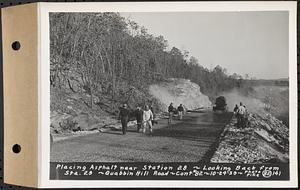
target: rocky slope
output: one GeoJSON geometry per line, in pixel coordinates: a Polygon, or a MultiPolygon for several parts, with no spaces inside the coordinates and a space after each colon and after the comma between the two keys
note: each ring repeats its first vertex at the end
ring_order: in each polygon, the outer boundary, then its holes
{"type": "Polygon", "coordinates": [[[157,99],[158,99],[162,106],[162,110],[167,110],[168,106],[172,101],[175,107],[182,103],[186,108],[190,110],[202,107],[207,107],[211,106],[211,102],[207,96],[201,93],[200,88],[197,84],[194,83],[189,80],[185,79],[171,78],[173,79],[170,79],[166,82],[160,82],[162,83],[151,85],[149,88],[151,96],[152,95],[157,99]]]}
{"type": "Polygon", "coordinates": [[[219,140],[219,145],[216,151],[211,159],[211,162],[216,163],[256,163],[279,162],[289,162],[289,131],[288,127],[279,120],[274,117],[270,114],[249,114],[249,125],[245,128],[238,128],[235,123],[236,123],[236,119],[234,117],[232,120],[225,128],[219,140]]]}
{"type": "Polygon", "coordinates": [[[106,112],[103,108],[99,106],[95,103],[94,107],[88,106],[87,101],[88,103],[91,97],[84,93],[76,93],[64,91],[65,92],[57,91],[57,89],[52,89],[51,92],[50,116],[51,126],[50,124],[51,134],[71,133],[78,131],[87,131],[95,129],[112,123],[116,123],[117,121],[112,115],[106,112]]]}

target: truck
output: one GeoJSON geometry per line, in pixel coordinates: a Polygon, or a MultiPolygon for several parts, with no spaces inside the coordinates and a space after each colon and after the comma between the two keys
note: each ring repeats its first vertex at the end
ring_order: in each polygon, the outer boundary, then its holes
{"type": "Polygon", "coordinates": [[[213,107],[213,111],[216,112],[227,112],[228,110],[227,104],[226,102],[226,98],[224,96],[220,96],[216,98],[215,105],[213,107]]]}

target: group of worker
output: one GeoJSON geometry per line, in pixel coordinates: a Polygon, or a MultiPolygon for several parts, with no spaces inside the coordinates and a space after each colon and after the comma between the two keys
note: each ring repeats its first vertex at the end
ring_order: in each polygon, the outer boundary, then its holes
{"type": "MultiPolygon", "coordinates": [[[[137,122],[137,130],[138,132],[142,129],[143,134],[144,132],[145,134],[148,127],[151,133],[153,133],[153,125],[158,122],[154,120],[154,111],[152,106],[145,105],[144,110],[140,107],[142,106],[137,106],[133,113],[128,108],[127,104],[123,104],[123,105],[124,106],[120,107],[119,118],[121,120],[122,128],[122,133],[126,135],[128,121],[132,115],[134,116],[137,122]]],[[[237,127],[241,128],[245,128],[247,126],[248,120],[248,114],[245,104],[244,106],[242,102],[241,101],[239,106],[236,104],[234,108],[234,114],[237,119],[237,127]]],[[[180,104],[177,108],[177,110],[173,105],[171,102],[168,108],[168,124],[171,124],[173,122],[173,118],[176,111],[178,112],[178,120],[182,120],[184,112],[184,108],[182,104],[180,104]]]]}
{"type": "MultiPolygon", "coordinates": [[[[136,119],[137,123],[137,130],[139,133],[142,129],[143,134],[144,132],[145,134],[148,127],[151,135],[153,132],[153,126],[156,122],[157,125],[157,121],[154,120],[154,111],[153,106],[151,106],[145,105],[143,110],[141,106],[137,106],[135,110],[133,111],[132,111],[128,108],[127,104],[123,104],[119,109],[119,120],[121,120],[122,128],[122,132],[125,136],[127,129],[127,125],[129,121],[129,120],[132,116],[136,119]]],[[[169,117],[168,120],[168,124],[171,124],[173,120],[174,112],[175,114],[176,110],[172,103],[171,103],[168,108],[169,117]]],[[[178,113],[179,120],[182,120],[183,115],[184,111],[184,108],[182,104],[180,104],[177,109],[178,113]]]]}
{"type": "Polygon", "coordinates": [[[173,120],[174,113],[177,111],[178,111],[178,114],[179,120],[182,120],[183,115],[184,111],[184,108],[182,104],[179,105],[177,109],[176,111],[176,109],[173,105],[173,103],[170,103],[169,108],[168,106],[168,111],[169,115],[168,124],[171,124],[173,120]]]}
{"type": "Polygon", "coordinates": [[[234,111],[234,115],[236,116],[237,120],[237,127],[240,128],[245,128],[247,126],[248,120],[248,112],[245,105],[244,106],[242,102],[241,101],[239,106],[236,104],[233,111],[234,111]]]}
{"type": "Polygon", "coordinates": [[[147,128],[149,128],[151,134],[153,131],[152,127],[154,123],[157,123],[154,120],[153,108],[152,106],[150,107],[147,105],[145,105],[145,109],[143,111],[142,108],[139,106],[137,106],[136,110],[133,111],[133,112],[128,108],[127,104],[123,104],[123,105],[124,106],[120,107],[119,116],[119,120],[121,120],[122,128],[122,132],[125,136],[127,129],[127,125],[129,120],[132,115],[134,116],[137,122],[137,129],[138,133],[142,128],[143,133],[145,133],[147,128]]]}

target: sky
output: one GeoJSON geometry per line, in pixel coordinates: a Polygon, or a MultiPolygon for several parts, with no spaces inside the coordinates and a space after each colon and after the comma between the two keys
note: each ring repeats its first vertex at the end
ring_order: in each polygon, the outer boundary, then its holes
{"type": "Polygon", "coordinates": [[[121,13],[121,15],[134,21],[148,29],[148,32],[156,36],[162,35],[168,42],[169,48],[174,46],[182,50],[187,50],[190,54],[198,59],[200,64],[206,68],[211,69],[218,65],[227,69],[228,74],[238,73],[243,76],[246,74],[259,79],[269,79],[288,78],[288,12],[284,11],[256,11],[254,12],[151,12],[121,13]]]}

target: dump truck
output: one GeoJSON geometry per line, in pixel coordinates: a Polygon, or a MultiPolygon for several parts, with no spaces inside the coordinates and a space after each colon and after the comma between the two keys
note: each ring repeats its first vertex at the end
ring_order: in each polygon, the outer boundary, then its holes
{"type": "Polygon", "coordinates": [[[216,112],[227,112],[228,110],[227,104],[226,102],[226,98],[224,96],[220,96],[216,98],[215,105],[213,107],[213,111],[216,112]]]}

